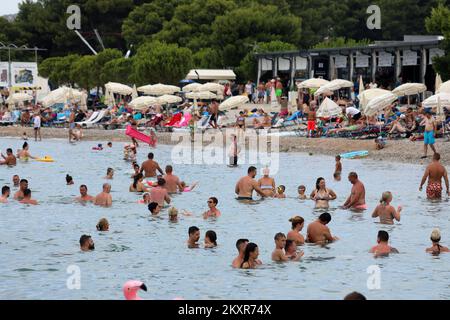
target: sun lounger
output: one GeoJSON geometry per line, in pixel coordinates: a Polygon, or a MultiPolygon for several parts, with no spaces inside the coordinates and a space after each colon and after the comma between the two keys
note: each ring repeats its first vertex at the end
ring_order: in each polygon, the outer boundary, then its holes
{"type": "Polygon", "coordinates": [[[77,124],[79,124],[83,126],[84,125],[87,123],[89,123],[93,121],[99,114],[101,112],[96,111],[94,112],[93,113],[88,120],[81,122],[77,122],[77,124]]]}
{"type": "Polygon", "coordinates": [[[99,122],[103,120],[104,120],[105,117],[107,112],[106,110],[101,110],[98,115],[95,119],[91,121],[86,123],[86,127],[92,127],[94,125],[99,125],[99,122]]]}

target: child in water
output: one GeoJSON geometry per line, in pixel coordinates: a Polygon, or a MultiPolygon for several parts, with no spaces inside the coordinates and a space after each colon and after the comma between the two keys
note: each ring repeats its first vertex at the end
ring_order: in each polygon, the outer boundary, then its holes
{"type": "Polygon", "coordinates": [[[285,190],[285,186],[284,185],[281,185],[277,188],[277,192],[274,197],[277,198],[286,198],[286,195],[284,194],[285,190]]]}
{"type": "Polygon", "coordinates": [[[180,183],[183,189],[183,192],[189,192],[191,191],[197,186],[198,182],[193,183],[192,186],[187,186],[185,182],[183,181],[180,183]]]}
{"type": "Polygon", "coordinates": [[[28,138],[26,132],[23,132],[22,139],[26,141],[28,140],[28,138]]]}
{"type": "Polygon", "coordinates": [[[306,187],[304,185],[300,185],[298,188],[298,198],[301,200],[306,200],[308,198],[306,194],[305,195],[306,191],[306,187]]]}

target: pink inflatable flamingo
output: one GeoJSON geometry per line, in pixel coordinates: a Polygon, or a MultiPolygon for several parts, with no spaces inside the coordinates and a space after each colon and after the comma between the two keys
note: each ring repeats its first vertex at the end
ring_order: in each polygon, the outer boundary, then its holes
{"type": "Polygon", "coordinates": [[[140,288],[141,289],[145,291],[147,291],[147,287],[146,286],[143,282],[136,280],[129,280],[124,284],[123,288],[123,292],[126,300],[143,300],[137,294],[140,288]]]}

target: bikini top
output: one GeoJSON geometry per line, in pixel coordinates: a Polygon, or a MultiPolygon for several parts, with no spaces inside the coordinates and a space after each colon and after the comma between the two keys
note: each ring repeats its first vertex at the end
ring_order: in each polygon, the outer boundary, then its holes
{"type": "Polygon", "coordinates": [[[329,192],[326,188],[325,190],[326,194],[325,196],[322,196],[318,193],[321,192],[316,190],[315,196],[315,200],[317,201],[321,200],[325,201],[329,200],[330,194],[329,196],[329,192]]]}

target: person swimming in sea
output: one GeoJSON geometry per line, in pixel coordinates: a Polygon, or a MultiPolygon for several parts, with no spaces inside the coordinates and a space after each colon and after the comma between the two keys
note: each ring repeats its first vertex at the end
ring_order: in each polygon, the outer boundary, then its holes
{"type": "Polygon", "coordinates": [[[287,236],[287,240],[291,240],[295,242],[297,246],[298,245],[303,245],[305,242],[304,236],[300,233],[304,226],[304,218],[303,218],[299,216],[295,216],[288,220],[290,221],[292,225],[292,229],[288,232],[287,236]]]}
{"type": "Polygon", "coordinates": [[[273,196],[276,198],[278,198],[282,199],[286,198],[285,192],[285,188],[286,189],[284,185],[281,185],[277,187],[277,193],[273,196]]]}
{"type": "Polygon", "coordinates": [[[245,248],[244,257],[240,267],[242,269],[254,269],[263,263],[259,259],[258,261],[259,251],[258,246],[254,243],[251,242],[247,244],[245,248]]]}
{"type": "Polygon", "coordinates": [[[377,240],[378,244],[372,248],[369,252],[374,254],[375,257],[387,256],[391,253],[399,253],[399,251],[395,248],[391,247],[388,243],[389,239],[389,235],[386,231],[382,230],[378,232],[377,240]]]}
{"type": "Polygon", "coordinates": [[[36,159],[36,157],[32,156],[29,151],[29,144],[26,142],[23,143],[22,149],[18,150],[17,154],[17,158],[22,161],[27,161],[31,158],[32,159],[36,159]]]}
{"type": "Polygon", "coordinates": [[[191,186],[187,186],[185,182],[183,181],[180,182],[180,183],[182,187],[182,192],[191,192],[198,184],[198,182],[193,183],[191,186]]]}
{"type": "Polygon", "coordinates": [[[107,219],[105,218],[101,218],[103,219],[100,219],[96,226],[96,229],[99,231],[106,232],[104,231],[109,231],[109,223],[107,219]]]}
{"type": "Polygon", "coordinates": [[[68,174],[66,176],[66,185],[72,185],[74,184],[73,177],[68,174]]]}
{"type": "Polygon", "coordinates": [[[304,200],[308,199],[308,196],[306,194],[306,187],[304,185],[300,185],[298,188],[298,197],[300,200],[304,200]]]}
{"type": "Polygon", "coordinates": [[[448,248],[444,246],[440,245],[441,238],[441,234],[439,229],[434,229],[431,234],[430,239],[432,241],[432,245],[431,247],[426,249],[426,252],[434,255],[438,255],[441,253],[446,253],[450,252],[449,248],[448,248]]]}
{"type": "Polygon", "coordinates": [[[215,197],[210,197],[207,202],[209,209],[209,210],[203,213],[203,218],[206,219],[212,217],[217,218],[221,216],[221,214],[220,210],[217,209],[218,199],[215,197]]]}

